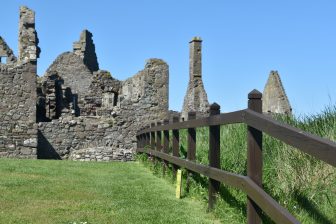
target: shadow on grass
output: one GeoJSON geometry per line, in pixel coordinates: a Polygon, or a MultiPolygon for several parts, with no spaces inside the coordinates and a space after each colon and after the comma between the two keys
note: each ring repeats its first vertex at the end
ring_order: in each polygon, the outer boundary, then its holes
{"type": "MultiPolygon", "coordinates": [[[[234,208],[238,211],[242,213],[246,218],[247,215],[247,206],[246,202],[247,201],[243,202],[240,200],[233,194],[229,191],[227,186],[226,186],[222,184],[220,186],[219,193],[219,197],[225,201],[230,207],[234,208]]],[[[193,173],[192,176],[196,183],[200,184],[203,188],[207,189],[208,187],[208,178],[196,173],[193,173]]],[[[262,219],[262,223],[267,224],[271,224],[276,223],[270,219],[263,211],[260,215],[262,219]]]]}
{"type": "Polygon", "coordinates": [[[305,210],[310,217],[315,220],[316,223],[325,224],[332,224],[332,221],[329,220],[328,217],[327,217],[319,211],[317,207],[305,196],[300,193],[301,192],[295,191],[294,196],[299,206],[304,210],[305,210]]]}
{"type": "MultiPolygon", "coordinates": [[[[240,211],[246,216],[246,205],[245,203],[240,201],[229,191],[227,187],[222,184],[220,186],[219,192],[219,196],[230,206],[235,208],[240,211]]],[[[192,173],[194,174],[192,176],[196,183],[199,183],[202,187],[203,188],[207,189],[208,187],[208,178],[196,173],[192,173]]]]}

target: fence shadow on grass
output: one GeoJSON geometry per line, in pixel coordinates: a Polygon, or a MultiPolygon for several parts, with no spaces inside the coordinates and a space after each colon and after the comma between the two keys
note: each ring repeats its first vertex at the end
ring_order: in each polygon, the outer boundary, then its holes
{"type": "Polygon", "coordinates": [[[325,215],[321,213],[318,209],[306,196],[302,195],[299,191],[295,191],[294,196],[298,204],[302,209],[306,211],[308,215],[316,221],[316,223],[323,224],[332,224],[333,222],[328,219],[325,215]]]}

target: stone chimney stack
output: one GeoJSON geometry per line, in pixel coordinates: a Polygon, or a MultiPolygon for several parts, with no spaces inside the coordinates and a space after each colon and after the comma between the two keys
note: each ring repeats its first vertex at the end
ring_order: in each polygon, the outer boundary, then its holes
{"type": "Polygon", "coordinates": [[[189,60],[189,64],[190,80],[194,80],[196,78],[201,78],[202,76],[202,51],[201,53],[202,47],[202,41],[200,37],[194,37],[189,43],[189,56],[190,54],[189,60]]]}
{"type": "Polygon", "coordinates": [[[190,54],[189,59],[189,80],[187,92],[185,96],[182,110],[181,119],[186,121],[188,117],[188,112],[192,111],[196,112],[197,118],[200,117],[208,116],[209,110],[209,105],[206,91],[205,91],[202,79],[202,54],[201,50],[202,46],[202,41],[200,37],[194,37],[189,43],[190,51],[189,49],[190,54]]]}
{"type": "Polygon", "coordinates": [[[25,6],[21,6],[20,9],[19,30],[19,44],[18,42],[19,54],[18,59],[20,62],[24,62],[31,61],[36,62],[39,57],[40,52],[40,48],[38,46],[38,42],[39,42],[35,28],[35,12],[25,6]]]}

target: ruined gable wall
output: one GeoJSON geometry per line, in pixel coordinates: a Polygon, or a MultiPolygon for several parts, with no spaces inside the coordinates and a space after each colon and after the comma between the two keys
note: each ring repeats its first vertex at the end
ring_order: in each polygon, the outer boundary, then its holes
{"type": "Polygon", "coordinates": [[[0,64],[0,119],[1,123],[0,132],[0,156],[5,157],[30,158],[36,158],[37,136],[37,130],[35,122],[36,116],[36,65],[32,61],[27,63],[18,65],[6,65],[0,64]]]}
{"type": "Polygon", "coordinates": [[[263,92],[263,113],[278,114],[284,114],[291,115],[292,113],[292,109],[290,105],[289,101],[282,83],[281,80],[280,76],[277,71],[271,71],[263,92]]]}
{"type": "Polygon", "coordinates": [[[71,88],[72,93],[76,93],[81,96],[85,95],[89,92],[89,88],[92,81],[92,74],[88,68],[84,65],[83,59],[74,53],[70,52],[65,52],[57,57],[55,61],[52,64],[47,70],[45,76],[50,76],[55,74],[55,73],[63,79],[66,86],[71,88]]]}
{"type": "Polygon", "coordinates": [[[18,60],[17,59],[14,54],[12,50],[12,49],[9,48],[9,47],[3,38],[0,35],[0,58],[3,57],[7,57],[6,62],[2,60],[0,62],[3,63],[14,63],[18,60]]]}

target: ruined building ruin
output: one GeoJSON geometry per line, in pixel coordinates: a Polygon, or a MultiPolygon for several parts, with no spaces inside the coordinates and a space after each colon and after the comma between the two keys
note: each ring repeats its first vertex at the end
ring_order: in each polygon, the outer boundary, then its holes
{"type": "Polygon", "coordinates": [[[189,50],[190,54],[189,59],[189,81],[186,94],[184,100],[181,116],[181,120],[188,120],[188,111],[192,111],[196,112],[196,117],[208,116],[209,110],[209,104],[206,91],[205,91],[202,79],[202,40],[198,37],[194,37],[189,43],[189,50]]]}
{"type": "Polygon", "coordinates": [[[282,114],[291,115],[292,113],[292,109],[291,107],[283,86],[279,75],[277,71],[271,71],[263,92],[263,99],[262,97],[263,103],[263,113],[274,114],[282,114]]]}
{"type": "Polygon", "coordinates": [[[135,137],[136,131],[154,120],[161,120],[168,117],[168,82],[169,78],[168,65],[160,59],[149,59],[146,63],[145,68],[129,79],[122,81],[113,78],[108,71],[100,70],[91,33],[85,29],[81,34],[79,41],[73,43],[73,52],[67,52],[60,54],[47,70],[43,77],[37,78],[37,59],[40,53],[35,25],[35,13],[26,7],[21,7],[19,25],[19,53],[17,58],[1,36],[0,39],[0,110],[0,157],[69,159],[87,161],[130,160],[136,141],[135,137]]]}
{"type": "MultiPolygon", "coordinates": [[[[154,121],[162,120],[180,113],[168,111],[168,102],[169,74],[168,65],[161,59],[149,59],[146,63],[144,69],[127,80],[121,81],[112,77],[110,72],[100,69],[93,40],[93,35],[86,29],[80,35],[79,40],[74,42],[72,51],[65,52],[59,55],[49,67],[41,78],[37,76],[37,61],[41,51],[38,45],[39,41],[35,27],[35,13],[26,7],[21,7],[19,23],[19,50],[17,58],[1,36],[0,38],[0,157],[56,159],[68,159],[86,161],[130,160],[136,146],[136,132],[140,129],[154,121]]],[[[181,115],[182,120],[187,120],[189,111],[196,111],[196,117],[208,116],[209,105],[202,79],[202,40],[196,36],[190,43],[190,68],[189,81],[181,115]]],[[[264,91],[264,108],[266,112],[277,113],[290,113],[291,109],[277,72],[272,72],[264,91]]]]}

